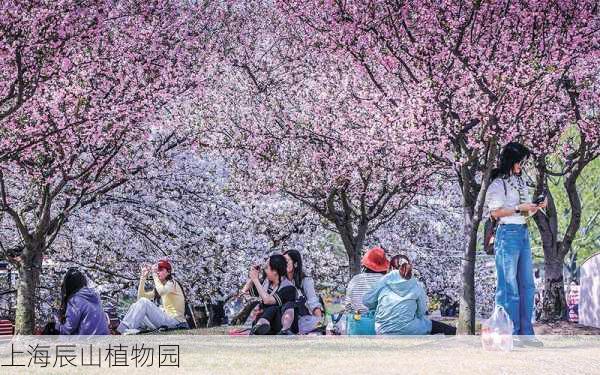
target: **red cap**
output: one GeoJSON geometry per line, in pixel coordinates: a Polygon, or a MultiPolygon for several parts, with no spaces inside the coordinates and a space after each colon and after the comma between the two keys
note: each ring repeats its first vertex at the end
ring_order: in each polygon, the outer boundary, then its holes
{"type": "Polygon", "coordinates": [[[157,265],[157,267],[160,271],[160,269],[165,269],[169,271],[170,272],[172,271],[172,267],[170,263],[166,260],[160,260],[157,265]]]}
{"type": "Polygon", "coordinates": [[[385,255],[384,249],[376,246],[366,252],[361,261],[361,265],[370,269],[376,272],[386,272],[389,268],[389,262],[385,255]]]}

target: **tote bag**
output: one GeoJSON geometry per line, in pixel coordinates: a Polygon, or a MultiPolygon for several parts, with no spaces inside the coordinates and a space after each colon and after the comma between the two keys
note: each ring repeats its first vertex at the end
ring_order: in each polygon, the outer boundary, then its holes
{"type": "Polygon", "coordinates": [[[375,311],[370,311],[366,313],[357,312],[346,314],[346,329],[347,335],[375,335],[375,311]]]}

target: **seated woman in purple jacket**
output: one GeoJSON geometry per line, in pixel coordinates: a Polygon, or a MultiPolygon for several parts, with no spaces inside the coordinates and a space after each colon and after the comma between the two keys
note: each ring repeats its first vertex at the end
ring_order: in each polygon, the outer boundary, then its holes
{"type": "Polygon", "coordinates": [[[61,289],[62,301],[58,320],[56,323],[56,329],[60,335],[106,335],[110,334],[106,315],[103,309],[101,301],[97,293],[92,289],[87,287],[87,281],[84,275],[76,268],[70,268],[67,272],[64,278],[61,289]]]}

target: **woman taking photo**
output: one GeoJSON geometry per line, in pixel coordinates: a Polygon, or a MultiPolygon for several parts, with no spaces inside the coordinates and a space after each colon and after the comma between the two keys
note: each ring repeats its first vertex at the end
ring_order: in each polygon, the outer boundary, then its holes
{"type": "Polygon", "coordinates": [[[486,204],[491,216],[499,222],[496,232],[494,243],[497,283],[495,302],[507,311],[513,323],[513,334],[527,336],[521,339],[515,339],[515,345],[543,346],[541,342],[532,337],[534,333],[531,321],[533,312],[535,291],[529,233],[527,227],[527,218],[547,206],[547,199],[538,204],[532,203],[528,188],[522,177],[524,164],[530,155],[530,151],[520,143],[512,142],[505,146],[500,155],[499,167],[492,171],[492,181],[487,191],[486,204]]]}
{"type": "Polygon", "coordinates": [[[277,254],[270,256],[265,269],[265,278],[263,282],[260,281],[260,266],[252,266],[249,272],[249,279],[242,290],[242,294],[248,293],[255,297],[259,297],[261,301],[260,308],[251,330],[251,334],[258,335],[269,335],[278,334],[281,330],[282,310],[283,306],[296,300],[296,289],[287,277],[287,262],[283,255],[277,254]]]}
{"type": "Polygon", "coordinates": [[[99,297],[95,291],[87,287],[87,280],[83,274],[76,268],[70,268],[65,275],[61,288],[61,296],[62,298],[59,316],[55,325],[56,332],[62,335],[109,335],[108,322],[99,297]]]}
{"type": "Polygon", "coordinates": [[[156,329],[161,327],[174,328],[187,328],[187,322],[185,316],[185,299],[183,290],[178,282],[175,281],[172,275],[172,266],[167,260],[160,260],[151,272],[150,267],[144,266],[141,270],[141,277],[138,289],[138,300],[130,308],[117,329],[121,334],[134,334],[139,333],[141,329],[156,329]],[[150,291],[145,291],[145,283],[150,273],[154,282],[154,290],[150,291]],[[160,307],[155,304],[153,300],[161,305],[160,307]]]}

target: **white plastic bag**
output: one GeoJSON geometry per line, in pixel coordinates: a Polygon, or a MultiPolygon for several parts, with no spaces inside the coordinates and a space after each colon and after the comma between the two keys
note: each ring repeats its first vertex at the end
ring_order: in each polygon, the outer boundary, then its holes
{"type": "Polygon", "coordinates": [[[512,335],[513,329],[513,323],[508,314],[502,306],[497,305],[491,317],[482,323],[481,334],[482,343],[484,350],[499,351],[511,351],[513,348],[513,339],[512,335]]]}
{"type": "Polygon", "coordinates": [[[346,315],[342,313],[338,313],[336,314],[332,314],[331,316],[331,320],[328,325],[330,328],[328,334],[337,335],[346,335],[346,315]]]}

